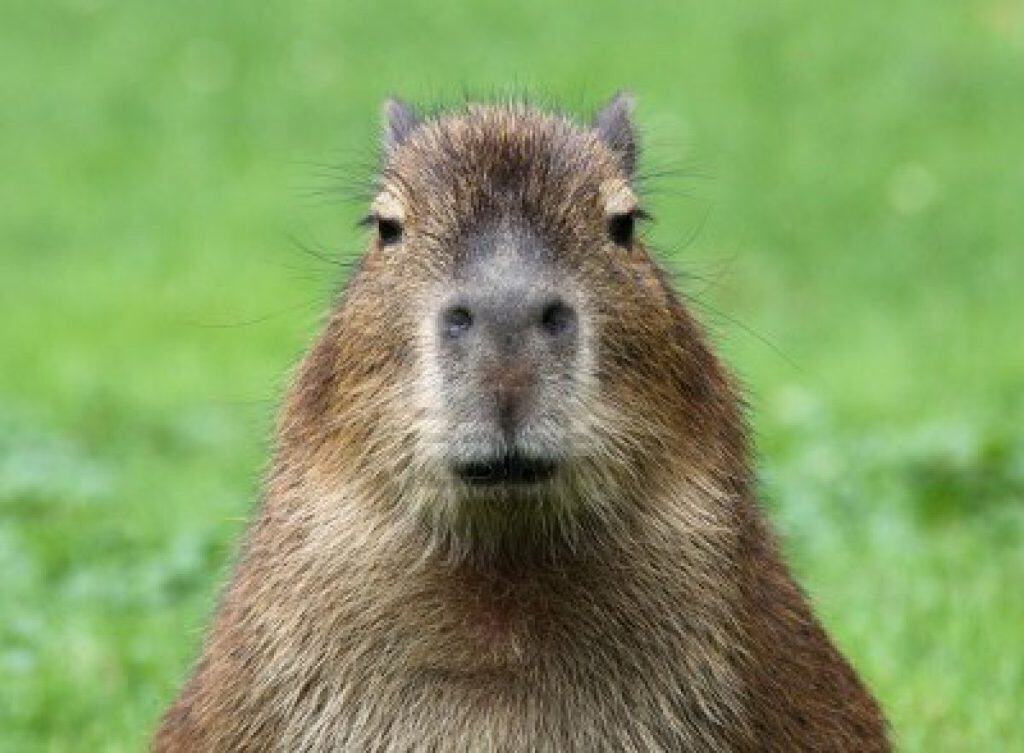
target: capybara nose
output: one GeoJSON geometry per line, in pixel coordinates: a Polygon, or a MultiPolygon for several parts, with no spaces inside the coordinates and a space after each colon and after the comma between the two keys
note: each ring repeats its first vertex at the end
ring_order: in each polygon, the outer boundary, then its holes
{"type": "Polygon", "coordinates": [[[441,308],[438,322],[439,354],[448,392],[457,403],[464,405],[474,404],[494,421],[506,436],[512,436],[552,398],[541,386],[570,373],[574,367],[580,336],[579,314],[568,296],[562,294],[550,277],[523,274],[516,276],[470,278],[441,308]]]}
{"type": "Polygon", "coordinates": [[[464,295],[444,308],[441,317],[442,334],[448,341],[469,347],[498,349],[503,355],[511,355],[534,346],[544,349],[572,347],[577,336],[577,315],[574,307],[560,296],[545,291],[505,290],[464,295]]]}
{"type": "Polygon", "coordinates": [[[568,358],[574,349],[579,330],[577,312],[565,298],[544,288],[534,290],[507,285],[504,289],[478,290],[463,294],[447,305],[441,310],[440,325],[441,337],[465,359],[473,360],[488,355],[505,360],[521,357],[557,362],[561,358],[568,358]]]}

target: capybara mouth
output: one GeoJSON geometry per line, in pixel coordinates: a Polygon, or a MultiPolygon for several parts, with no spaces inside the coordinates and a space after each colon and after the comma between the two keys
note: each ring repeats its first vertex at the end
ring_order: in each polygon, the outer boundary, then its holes
{"type": "Polygon", "coordinates": [[[466,483],[476,486],[530,485],[545,482],[553,476],[557,467],[555,462],[545,459],[524,457],[515,453],[495,458],[458,463],[454,468],[456,475],[466,483]]]}

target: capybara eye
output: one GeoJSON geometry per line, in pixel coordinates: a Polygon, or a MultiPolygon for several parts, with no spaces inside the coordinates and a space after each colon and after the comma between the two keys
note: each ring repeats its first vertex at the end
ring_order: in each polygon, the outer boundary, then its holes
{"type": "Polygon", "coordinates": [[[402,233],[402,227],[399,221],[393,219],[381,217],[376,218],[379,239],[382,246],[388,246],[396,243],[401,239],[402,233]]]}
{"type": "Polygon", "coordinates": [[[608,221],[608,233],[613,242],[622,247],[627,248],[631,246],[633,241],[635,226],[635,213],[631,211],[627,213],[617,214],[610,217],[608,221]]]}

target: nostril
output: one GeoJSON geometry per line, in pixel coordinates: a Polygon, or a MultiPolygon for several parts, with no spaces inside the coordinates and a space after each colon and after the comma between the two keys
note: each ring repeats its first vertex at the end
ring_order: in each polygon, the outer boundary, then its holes
{"type": "Polygon", "coordinates": [[[471,313],[465,306],[457,305],[449,308],[444,312],[442,324],[445,334],[452,338],[457,338],[463,335],[470,329],[473,323],[473,318],[471,313]]]}
{"type": "Polygon", "coordinates": [[[572,329],[576,316],[574,310],[562,300],[555,300],[547,304],[544,308],[541,315],[541,325],[546,333],[553,336],[561,335],[572,329]]]}

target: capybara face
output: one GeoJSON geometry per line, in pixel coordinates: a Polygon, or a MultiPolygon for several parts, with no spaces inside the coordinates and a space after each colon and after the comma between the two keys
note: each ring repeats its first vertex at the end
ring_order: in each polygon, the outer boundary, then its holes
{"type": "Polygon", "coordinates": [[[564,118],[512,105],[471,106],[463,111],[421,121],[404,104],[388,103],[382,176],[367,221],[376,233],[346,305],[361,317],[356,336],[386,339],[398,358],[395,399],[378,401],[392,431],[408,435],[406,464],[393,473],[416,484],[421,505],[465,511],[467,505],[502,519],[546,506],[562,514],[607,490],[643,482],[642,458],[672,430],[678,380],[679,309],[636,233],[645,213],[631,185],[634,151],[628,100],[614,99],[588,128],[564,118]]]}

